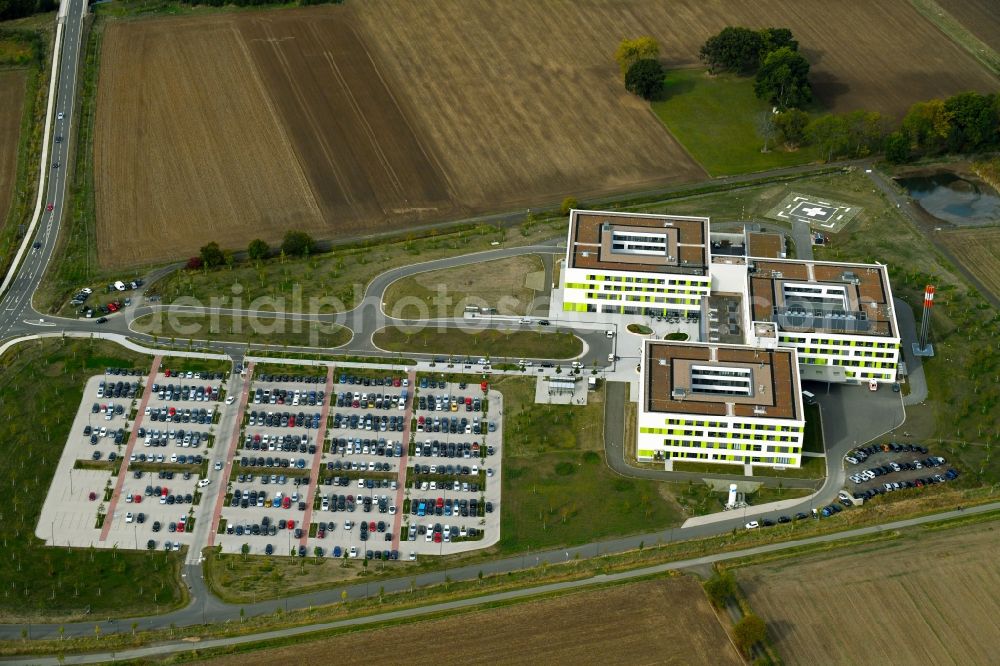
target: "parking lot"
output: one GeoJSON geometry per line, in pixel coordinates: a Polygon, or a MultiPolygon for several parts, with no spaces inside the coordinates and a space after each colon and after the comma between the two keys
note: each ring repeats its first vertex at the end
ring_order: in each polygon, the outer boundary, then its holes
{"type": "Polygon", "coordinates": [[[39,537],[62,545],[137,548],[192,547],[188,558],[196,560],[203,546],[214,544],[231,553],[313,555],[319,547],[325,556],[382,559],[404,559],[483,548],[499,541],[502,396],[480,381],[447,382],[371,369],[335,371],[329,368],[303,370],[300,374],[278,375],[257,372],[248,377],[218,373],[175,373],[155,362],[159,370],[100,375],[89,380],[37,530],[39,537]]]}
{"type": "Polygon", "coordinates": [[[848,471],[848,483],[855,499],[868,500],[880,495],[912,488],[923,488],[957,479],[960,473],[949,466],[945,457],[931,453],[925,446],[911,444],[883,443],[858,448],[848,453],[844,461],[848,471]]]}

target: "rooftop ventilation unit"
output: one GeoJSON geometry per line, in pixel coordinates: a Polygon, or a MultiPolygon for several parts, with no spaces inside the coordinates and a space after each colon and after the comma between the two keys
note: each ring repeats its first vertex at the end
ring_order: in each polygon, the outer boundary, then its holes
{"type": "Polygon", "coordinates": [[[767,412],[765,407],[761,406],[755,406],[753,412],[756,415],[766,415],[767,412]]]}
{"type": "Polygon", "coordinates": [[[672,399],[677,400],[682,400],[686,397],[687,391],[682,388],[676,388],[672,390],[671,395],[672,399]]]}
{"type": "Polygon", "coordinates": [[[857,276],[853,271],[846,271],[841,275],[841,279],[845,282],[855,284],[859,284],[860,280],[857,276]]]}
{"type": "Polygon", "coordinates": [[[659,359],[658,364],[661,366],[666,366],[667,364],[666,359],[659,359]]]}
{"type": "Polygon", "coordinates": [[[783,278],[783,272],[779,271],[773,271],[772,276],[775,279],[779,279],[783,278]]]}
{"type": "Polygon", "coordinates": [[[585,258],[590,256],[590,252],[588,251],[582,251],[581,254],[581,256],[585,258]]]}
{"type": "Polygon", "coordinates": [[[612,226],[611,222],[610,221],[606,221],[602,223],[601,228],[602,232],[606,232],[611,230],[612,226]]]}

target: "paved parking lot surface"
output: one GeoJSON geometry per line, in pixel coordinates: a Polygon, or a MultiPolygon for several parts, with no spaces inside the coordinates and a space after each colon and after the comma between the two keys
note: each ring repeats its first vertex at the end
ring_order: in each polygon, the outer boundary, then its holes
{"type": "Polygon", "coordinates": [[[502,425],[502,396],[470,375],[470,383],[430,381],[411,370],[407,375],[369,368],[339,372],[331,366],[306,370],[299,375],[262,375],[250,364],[242,375],[168,376],[157,357],[153,370],[122,377],[125,397],[115,400],[97,397],[110,375],[90,379],[36,531],[40,537],[52,543],[140,549],[189,546],[187,562],[198,563],[204,546],[219,545],[224,552],[304,556],[320,548],[325,556],[409,559],[483,548],[499,541],[502,425]],[[98,528],[98,513],[107,514],[98,528]]]}

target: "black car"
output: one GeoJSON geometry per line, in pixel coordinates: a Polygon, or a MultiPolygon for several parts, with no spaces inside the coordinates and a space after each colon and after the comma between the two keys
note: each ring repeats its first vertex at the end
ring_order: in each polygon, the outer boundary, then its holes
{"type": "Polygon", "coordinates": [[[98,324],[103,324],[107,322],[108,321],[107,317],[101,317],[96,320],[97,325],[98,324]]]}
{"type": "Polygon", "coordinates": [[[791,522],[791,519],[787,516],[780,516],[777,520],[777,522],[783,524],[791,522]]]}

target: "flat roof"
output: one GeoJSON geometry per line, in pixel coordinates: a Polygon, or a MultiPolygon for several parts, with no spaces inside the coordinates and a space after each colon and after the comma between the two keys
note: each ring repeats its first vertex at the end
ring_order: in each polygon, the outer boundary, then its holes
{"type": "Polygon", "coordinates": [[[892,307],[887,269],[884,265],[752,258],[750,262],[749,285],[754,321],[774,322],[782,332],[826,333],[883,337],[899,337],[892,307]]]}
{"type": "Polygon", "coordinates": [[[644,410],[650,412],[803,420],[797,364],[794,350],[785,348],[771,350],[747,346],[645,340],[643,353],[644,410]]]}
{"type": "Polygon", "coordinates": [[[784,250],[784,239],[782,235],[778,233],[764,232],[746,232],[747,252],[747,256],[766,258],[780,258],[784,250]]]}
{"type": "Polygon", "coordinates": [[[567,254],[567,266],[571,268],[706,276],[710,259],[709,218],[648,214],[571,210],[567,254]]]}

